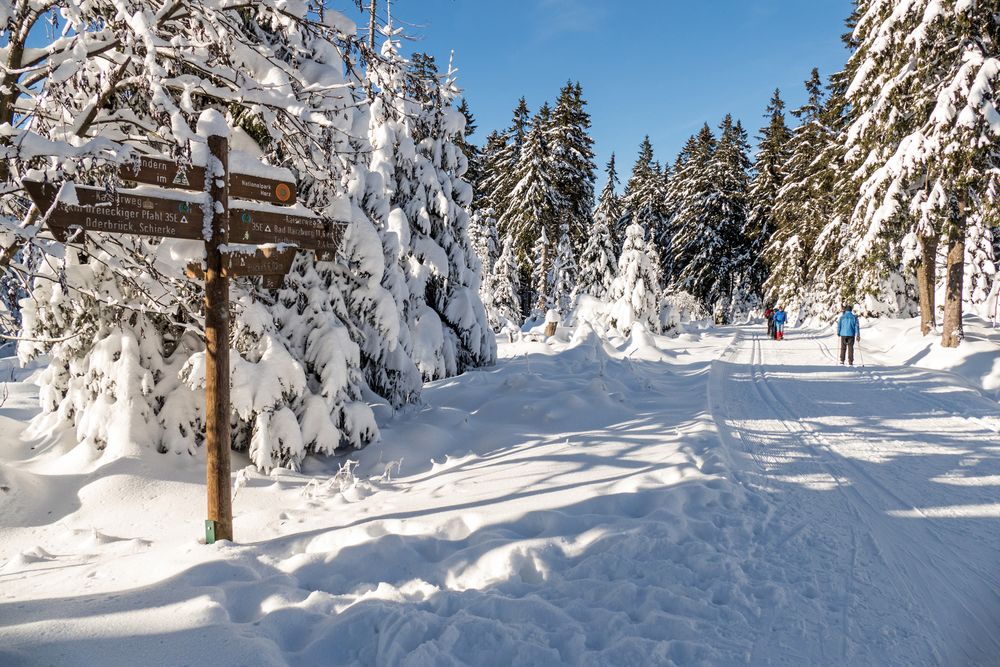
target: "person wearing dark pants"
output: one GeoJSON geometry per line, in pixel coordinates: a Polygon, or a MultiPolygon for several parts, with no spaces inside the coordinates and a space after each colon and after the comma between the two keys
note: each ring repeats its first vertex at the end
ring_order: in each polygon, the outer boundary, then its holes
{"type": "Polygon", "coordinates": [[[849,364],[853,367],[854,361],[854,349],[855,337],[851,336],[841,336],[840,361],[841,366],[845,363],[845,353],[849,364]]]}
{"type": "Polygon", "coordinates": [[[854,347],[855,341],[860,341],[860,327],[857,317],[853,314],[851,305],[845,305],[842,313],[837,323],[838,335],[841,341],[840,352],[840,365],[844,364],[846,355],[849,365],[854,366],[854,347]]]}
{"type": "Polygon", "coordinates": [[[787,314],[780,305],[777,306],[773,315],[774,331],[774,338],[777,340],[783,340],[784,332],[784,327],[787,320],[787,314]]]}

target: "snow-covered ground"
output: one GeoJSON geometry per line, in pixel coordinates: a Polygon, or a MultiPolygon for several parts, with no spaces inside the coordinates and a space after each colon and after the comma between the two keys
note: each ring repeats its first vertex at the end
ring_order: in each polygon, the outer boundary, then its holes
{"type": "Polygon", "coordinates": [[[204,497],[202,460],[171,455],[93,462],[64,439],[24,431],[38,400],[28,372],[0,362],[5,400],[0,408],[0,664],[424,665],[913,664],[994,664],[1000,654],[1000,429],[998,336],[982,323],[971,323],[968,341],[957,351],[940,350],[913,333],[914,321],[888,321],[864,331],[864,368],[837,367],[831,331],[791,331],[783,343],[761,339],[761,327],[693,328],[678,337],[603,341],[584,331],[562,333],[562,341],[501,344],[498,366],[428,385],[423,403],[396,415],[380,414],[384,442],[355,454],[356,466],[311,458],[302,472],[240,473],[247,460],[236,457],[235,531],[240,544],[200,545],[204,497]]]}

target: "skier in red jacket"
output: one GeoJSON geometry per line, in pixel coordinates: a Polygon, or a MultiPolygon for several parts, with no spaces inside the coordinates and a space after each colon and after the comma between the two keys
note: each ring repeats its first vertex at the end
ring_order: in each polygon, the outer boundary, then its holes
{"type": "Polygon", "coordinates": [[[773,317],[774,315],[774,309],[769,304],[764,311],[764,316],[767,321],[767,329],[769,338],[774,338],[775,333],[773,317]]]}

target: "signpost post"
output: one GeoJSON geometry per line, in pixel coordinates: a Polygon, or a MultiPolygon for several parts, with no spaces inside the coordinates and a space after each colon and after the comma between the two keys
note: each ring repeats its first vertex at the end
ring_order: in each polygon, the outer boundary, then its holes
{"type": "Polygon", "coordinates": [[[200,196],[160,190],[155,193],[119,192],[110,197],[102,187],[74,186],[75,196],[58,201],[59,190],[55,185],[28,181],[22,183],[56,239],[65,242],[84,232],[141,235],[205,241],[206,261],[204,269],[199,265],[188,266],[188,274],[205,280],[206,392],[206,466],[207,498],[206,543],[233,538],[230,448],[229,277],[263,275],[266,286],[276,286],[289,271],[297,250],[313,250],[320,261],[333,260],[347,224],[248,204],[233,206],[231,199],[259,200],[271,205],[287,205],[295,202],[294,182],[229,171],[228,138],[210,135],[207,140],[210,157],[207,167],[181,165],[161,158],[143,157],[118,169],[122,180],[174,189],[201,192],[200,196]],[[209,239],[205,227],[205,197],[212,213],[209,239]],[[230,241],[247,247],[230,247],[230,241]]]}
{"type": "Polygon", "coordinates": [[[209,163],[208,204],[212,209],[211,238],[206,240],[205,302],[206,372],[206,466],[207,500],[206,543],[212,538],[232,541],[233,535],[230,481],[230,448],[229,305],[229,281],[223,270],[223,259],[221,248],[228,240],[229,183],[227,178],[228,166],[228,138],[220,136],[209,136],[209,163]]]}

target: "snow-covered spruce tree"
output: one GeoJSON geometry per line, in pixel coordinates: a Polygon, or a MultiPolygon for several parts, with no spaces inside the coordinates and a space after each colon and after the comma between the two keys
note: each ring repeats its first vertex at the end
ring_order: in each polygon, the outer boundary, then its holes
{"type": "Polygon", "coordinates": [[[649,282],[650,286],[655,292],[655,296],[658,311],[662,299],[664,283],[662,269],[663,261],[661,257],[660,246],[652,234],[647,234],[646,237],[644,251],[651,267],[651,276],[649,282]]]}
{"type": "Polygon", "coordinates": [[[603,218],[605,224],[609,226],[609,231],[613,231],[614,227],[621,218],[622,213],[621,206],[621,200],[617,193],[617,188],[620,183],[617,173],[615,156],[613,152],[605,168],[606,181],[593,214],[593,219],[603,218]]]}
{"type": "Polygon", "coordinates": [[[687,219],[687,208],[693,194],[692,188],[699,150],[697,136],[690,136],[675,159],[669,179],[662,186],[664,206],[663,241],[661,254],[666,265],[664,273],[664,284],[668,291],[679,289],[677,273],[684,264],[675,254],[679,249],[675,242],[677,238],[679,225],[687,219]]]}
{"type": "Polygon", "coordinates": [[[407,86],[420,107],[414,110],[413,137],[416,143],[413,159],[404,165],[399,194],[399,206],[409,224],[411,253],[405,265],[411,297],[406,313],[414,343],[414,358],[425,379],[434,379],[462,372],[469,368],[491,363],[495,360],[495,344],[479,294],[481,268],[470,241],[468,229],[472,187],[463,179],[468,164],[454,139],[462,134],[465,119],[452,104],[458,93],[451,70],[443,77],[438,75],[432,57],[414,57],[407,86]]]}
{"type": "Polygon", "coordinates": [[[504,140],[501,134],[495,131],[487,137],[486,144],[479,154],[479,169],[478,180],[473,183],[474,187],[472,210],[472,220],[470,220],[470,236],[474,249],[482,264],[484,277],[489,274],[501,251],[499,238],[498,217],[502,209],[504,198],[501,193],[491,192],[489,183],[495,180],[492,175],[498,173],[497,159],[504,147],[504,140]]]}
{"type": "Polygon", "coordinates": [[[491,215],[491,208],[483,211],[476,211],[470,218],[470,241],[477,256],[481,262],[483,276],[487,275],[492,272],[494,264],[499,256],[501,250],[496,218],[491,215]]]}
{"type": "Polygon", "coordinates": [[[820,176],[825,168],[820,156],[832,137],[823,117],[824,105],[822,83],[817,69],[813,69],[810,79],[805,83],[807,98],[805,104],[791,113],[800,121],[787,145],[788,160],[782,168],[784,181],[773,201],[772,212],[774,231],[765,252],[765,264],[771,268],[771,273],[765,284],[766,299],[771,303],[782,305],[794,320],[802,319],[807,309],[806,297],[811,279],[809,272],[811,253],[821,230],[827,221],[825,217],[830,208],[829,194],[822,186],[820,176]]]}
{"type": "Polygon", "coordinates": [[[387,68],[372,108],[386,117],[374,139],[385,150],[374,154],[389,198],[388,228],[399,241],[399,254],[396,260],[404,277],[405,290],[399,290],[404,300],[402,328],[407,330],[410,342],[410,356],[424,380],[436,379],[458,371],[457,352],[454,336],[449,336],[439,313],[441,299],[447,295],[441,288],[451,273],[447,252],[431,237],[432,225],[427,203],[434,195],[428,196],[426,185],[427,175],[435,173],[417,147],[418,141],[429,134],[432,127],[427,124],[427,113],[438,106],[438,74],[433,58],[422,54],[415,54],[412,61],[405,61],[397,55],[398,44],[392,37],[397,31],[386,28],[387,38],[383,46],[387,68]]]}
{"type": "Polygon", "coordinates": [[[532,126],[531,115],[523,96],[513,111],[511,124],[499,138],[492,150],[488,147],[483,170],[480,189],[494,211],[498,221],[498,231],[504,235],[510,234],[510,218],[507,214],[512,205],[511,195],[519,181],[518,170],[522,160],[522,152],[532,126]]]}
{"type": "Polygon", "coordinates": [[[706,123],[696,136],[687,143],[682,151],[683,158],[674,176],[676,207],[672,222],[671,252],[673,257],[673,283],[674,287],[691,293],[705,303],[701,294],[695,294],[693,280],[702,241],[711,223],[712,203],[716,195],[715,186],[711,181],[712,163],[717,144],[716,138],[706,123]]]}
{"type": "Polygon", "coordinates": [[[473,211],[477,212],[489,210],[494,217],[498,217],[504,208],[505,194],[495,189],[495,184],[499,182],[499,176],[502,172],[500,161],[501,156],[506,148],[506,141],[503,134],[497,131],[493,131],[487,136],[484,147],[479,152],[479,169],[476,175],[477,180],[473,182],[474,190],[473,211]]]}
{"type": "Polygon", "coordinates": [[[348,277],[350,289],[345,295],[353,310],[364,315],[360,338],[363,364],[370,387],[396,407],[415,398],[420,392],[421,375],[413,359],[412,334],[403,317],[411,296],[402,261],[410,255],[410,235],[404,212],[398,207],[399,177],[404,175],[400,165],[413,160],[412,130],[409,116],[416,103],[405,98],[407,78],[406,63],[399,54],[399,31],[387,25],[382,31],[381,59],[372,59],[366,73],[370,100],[367,137],[370,154],[368,165],[354,164],[352,177],[354,198],[377,230],[382,250],[382,262],[378,263],[370,256],[366,262],[356,262],[348,277]],[[380,274],[380,290],[357,284],[357,277],[380,274]],[[381,327],[370,320],[382,321],[381,327]]]}
{"type": "Polygon", "coordinates": [[[660,260],[662,283],[666,287],[671,281],[671,277],[675,268],[673,259],[669,254],[675,229],[672,224],[675,216],[676,208],[676,202],[673,196],[672,182],[673,178],[672,166],[668,163],[661,164],[658,160],[654,166],[654,170],[659,177],[656,184],[656,198],[659,203],[658,227],[650,238],[655,242],[660,260]]]}
{"type": "Polygon", "coordinates": [[[609,299],[613,282],[617,274],[617,257],[611,232],[612,224],[620,219],[620,205],[615,190],[618,180],[615,168],[615,159],[613,153],[606,168],[607,181],[593,216],[593,221],[580,257],[577,293],[587,294],[600,299],[609,299]]]}
{"type": "Polygon", "coordinates": [[[595,166],[593,150],[593,140],[589,135],[590,119],[579,83],[568,82],[561,90],[552,113],[551,121],[545,135],[548,147],[547,156],[551,163],[552,181],[557,204],[556,219],[568,224],[574,244],[582,242],[594,205],[595,166]]]}
{"type": "Polygon", "coordinates": [[[713,180],[717,185],[719,196],[715,203],[718,216],[717,234],[722,246],[707,254],[706,273],[710,273],[712,266],[725,275],[717,275],[715,282],[715,296],[709,298],[712,303],[728,300],[732,303],[728,307],[735,315],[744,312],[752,305],[750,298],[759,292],[760,284],[755,280],[753,254],[762,243],[760,239],[748,235],[748,199],[750,164],[747,135],[739,121],[734,122],[728,113],[720,126],[720,139],[713,161],[713,180]]]}
{"type": "Polygon", "coordinates": [[[653,158],[653,148],[647,135],[640,145],[639,155],[634,165],[623,196],[620,201],[621,215],[615,226],[614,234],[619,247],[623,246],[627,228],[633,224],[638,224],[658,240],[659,231],[663,225],[662,175],[653,158]]]}
{"type": "MultiPolygon", "coordinates": [[[[898,249],[903,236],[912,235],[923,245],[928,238],[946,237],[945,312],[941,345],[955,347],[962,338],[962,300],[966,237],[970,218],[989,204],[982,199],[998,176],[1000,134],[1000,17],[992,3],[963,0],[922,0],[899,6],[886,0],[868,0],[859,4],[859,19],[853,35],[859,45],[851,60],[854,77],[846,94],[857,113],[848,133],[849,160],[862,174],[861,196],[850,220],[857,240],[852,246],[854,260],[863,266],[857,280],[869,310],[884,309],[885,283],[903,274],[898,249]]],[[[922,306],[934,305],[930,270],[918,272],[922,306]]]]}
{"type": "Polygon", "coordinates": [[[502,251],[484,283],[484,295],[491,327],[497,332],[507,325],[519,330],[524,318],[522,313],[520,276],[521,272],[512,237],[508,236],[504,239],[502,251]]]}
{"type": "Polygon", "coordinates": [[[603,216],[595,218],[580,258],[579,274],[576,293],[589,295],[604,300],[610,298],[612,285],[617,274],[617,259],[609,226],[603,216]]]}
{"type": "Polygon", "coordinates": [[[746,138],[742,127],[727,115],[720,126],[721,136],[718,143],[706,124],[699,133],[691,154],[673,178],[680,180],[673,243],[677,287],[695,295],[709,308],[722,299],[729,300],[741,268],[739,259],[746,256],[745,246],[741,247],[740,231],[745,227],[748,165],[746,138]]]}
{"type": "MultiPolygon", "coordinates": [[[[543,105],[534,119],[521,151],[521,157],[515,173],[516,183],[511,193],[509,207],[499,221],[502,233],[512,235],[522,268],[522,275],[532,275],[536,264],[542,262],[543,273],[547,275],[551,272],[552,253],[545,242],[546,252],[544,256],[533,252],[533,247],[537,244],[543,233],[547,239],[557,238],[556,212],[558,207],[557,194],[553,186],[554,178],[545,135],[550,117],[550,111],[548,105],[543,105]]],[[[538,283],[533,276],[527,285],[521,285],[525,292],[523,302],[525,311],[529,312],[539,307],[538,283]]],[[[544,293],[546,300],[551,292],[545,289],[544,293]]]]}
{"type": "Polygon", "coordinates": [[[568,313],[572,307],[573,297],[576,291],[578,274],[577,266],[570,236],[570,226],[567,221],[560,224],[560,234],[556,249],[552,272],[553,272],[553,302],[561,313],[568,313]]]}
{"type": "Polygon", "coordinates": [[[618,275],[612,288],[613,303],[610,313],[610,323],[625,335],[629,334],[636,323],[641,323],[650,333],[659,333],[659,302],[660,286],[657,281],[657,258],[647,253],[648,246],[643,228],[637,224],[632,224],[626,229],[624,242],[618,265],[618,275]]]}
{"type": "MultiPolygon", "coordinates": [[[[843,270],[843,258],[848,255],[849,227],[847,223],[857,198],[858,186],[856,175],[845,166],[846,156],[844,137],[853,110],[846,98],[846,90],[852,74],[844,69],[831,76],[820,122],[826,136],[816,159],[816,170],[802,190],[812,192],[817,207],[816,214],[822,222],[817,226],[820,230],[810,251],[806,273],[809,277],[808,290],[804,298],[807,308],[806,315],[827,320],[840,311],[842,303],[854,303],[855,289],[851,272],[843,270]]],[[[850,48],[852,43],[849,35],[844,38],[850,48]]]]}
{"type": "MultiPolygon", "coordinates": [[[[757,153],[753,167],[754,172],[749,191],[747,225],[743,233],[744,238],[753,239],[749,249],[748,262],[751,266],[750,281],[761,288],[768,276],[780,268],[768,262],[767,249],[777,241],[772,237],[777,227],[774,217],[775,201],[785,179],[785,170],[789,157],[789,143],[791,136],[785,121],[784,110],[785,105],[780,95],[780,90],[776,89],[765,112],[769,124],[759,130],[757,153]]],[[[784,246],[783,241],[778,240],[780,248],[784,246]]],[[[773,295],[767,297],[772,300],[773,295]]]]}

